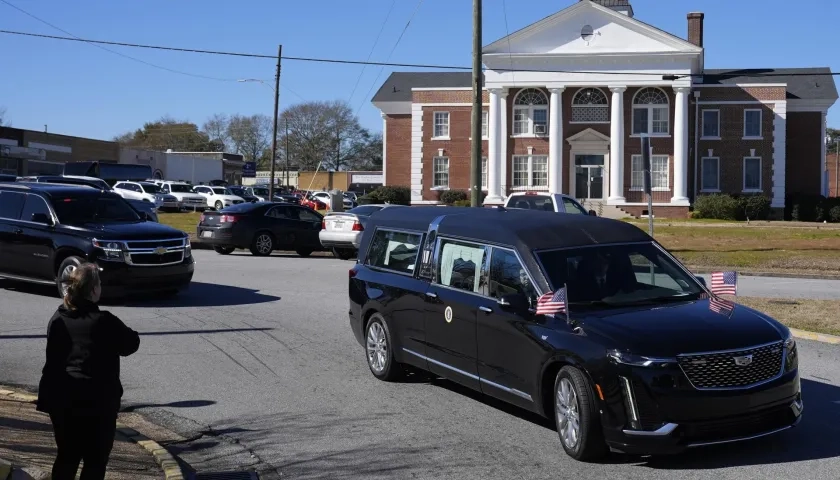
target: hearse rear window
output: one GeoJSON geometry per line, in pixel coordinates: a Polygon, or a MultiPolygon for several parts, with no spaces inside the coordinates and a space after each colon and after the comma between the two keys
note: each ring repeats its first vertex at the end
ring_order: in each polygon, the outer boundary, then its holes
{"type": "Polygon", "coordinates": [[[372,266],[404,273],[413,273],[423,234],[392,231],[379,229],[375,232],[368,255],[367,264],[372,266]]]}

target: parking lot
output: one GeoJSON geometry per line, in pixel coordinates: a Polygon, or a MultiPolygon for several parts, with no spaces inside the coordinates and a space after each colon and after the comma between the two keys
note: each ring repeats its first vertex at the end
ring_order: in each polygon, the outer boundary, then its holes
{"type": "MultiPolygon", "coordinates": [[[[840,467],[840,347],[799,340],[805,414],[799,427],[787,433],[749,443],[709,448],[674,457],[644,458],[614,455],[606,465],[577,464],[563,453],[552,423],[442,380],[418,377],[397,385],[379,382],[369,373],[362,350],[349,331],[347,313],[347,272],[353,263],[326,256],[301,258],[294,254],[257,258],[243,252],[224,257],[211,251],[195,251],[196,273],[191,290],[176,298],[150,298],[108,308],[141,334],[141,351],[123,362],[124,404],[191,439],[170,447],[198,470],[228,470],[256,465],[267,478],[380,478],[536,479],[564,477],[624,479],[736,479],[781,478],[834,479],[840,467]]],[[[3,283],[0,293],[0,382],[36,386],[43,361],[47,321],[59,302],[53,289],[3,283]]]]}

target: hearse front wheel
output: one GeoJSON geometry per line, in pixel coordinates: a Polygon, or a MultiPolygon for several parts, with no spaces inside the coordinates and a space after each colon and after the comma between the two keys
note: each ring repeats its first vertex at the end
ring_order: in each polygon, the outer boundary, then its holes
{"type": "Polygon", "coordinates": [[[403,372],[402,367],[394,359],[391,335],[384,317],[380,313],[375,313],[370,318],[367,324],[365,332],[365,343],[367,363],[373,375],[377,378],[384,381],[393,381],[399,379],[403,372]]]}
{"type": "Polygon", "coordinates": [[[567,365],[559,371],[556,377],[554,388],[555,412],[557,431],[564,450],[570,457],[580,461],[594,461],[602,458],[609,452],[604,439],[594,387],[586,376],[578,369],[567,365]]]}

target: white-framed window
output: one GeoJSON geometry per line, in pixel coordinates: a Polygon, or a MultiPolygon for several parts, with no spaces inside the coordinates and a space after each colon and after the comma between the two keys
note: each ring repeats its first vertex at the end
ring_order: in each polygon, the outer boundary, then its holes
{"type": "Polygon", "coordinates": [[[548,157],[543,155],[515,155],[513,158],[513,188],[522,188],[547,187],[548,169],[548,157]]]}
{"type": "Polygon", "coordinates": [[[528,88],[520,91],[515,97],[514,102],[513,136],[534,136],[547,134],[548,130],[548,107],[549,103],[547,95],[541,90],[533,88],[528,88]]]}
{"type": "Polygon", "coordinates": [[[487,110],[483,110],[485,111],[482,111],[482,125],[481,132],[482,138],[488,138],[489,113],[487,110]]]}
{"type": "Polygon", "coordinates": [[[720,173],[719,169],[720,165],[719,157],[703,157],[701,160],[701,191],[706,192],[720,192],[720,181],[719,183],[720,173]]]}
{"type": "Polygon", "coordinates": [[[601,90],[597,88],[581,88],[574,96],[572,102],[571,122],[586,123],[609,123],[610,117],[609,105],[607,95],[601,90]]]}
{"type": "Polygon", "coordinates": [[[637,92],[633,99],[632,118],[632,135],[665,136],[669,134],[669,100],[665,92],[658,88],[649,87],[641,89],[637,92]]]}
{"type": "Polygon", "coordinates": [[[744,138],[751,138],[760,139],[762,136],[762,111],[759,109],[746,109],[744,112],[744,138]]]}
{"type": "Polygon", "coordinates": [[[720,110],[714,109],[716,110],[702,110],[702,130],[701,137],[704,139],[720,139],[720,110]]]}
{"type": "Polygon", "coordinates": [[[745,157],[743,160],[743,192],[762,192],[762,159],[759,157],[745,157]]]}
{"type": "Polygon", "coordinates": [[[449,157],[437,156],[433,158],[433,183],[432,188],[449,188],[449,157]]]}
{"type": "Polygon", "coordinates": [[[450,131],[450,112],[434,112],[434,120],[433,139],[449,139],[450,131]]]}
{"type": "MultiPolygon", "coordinates": [[[[653,155],[651,158],[651,187],[652,191],[669,191],[669,155],[653,155]]],[[[644,191],[644,167],[642,155],[633,155],[631,159],[631,183],[630,190],[635,191],[644,191]]]]}
{"type": "Polygon", "coordinates": [[[488,160],[486,156],[481,159],[482,163],[481,186],[482,190],[487,190],[488,186],[488,160]]]}

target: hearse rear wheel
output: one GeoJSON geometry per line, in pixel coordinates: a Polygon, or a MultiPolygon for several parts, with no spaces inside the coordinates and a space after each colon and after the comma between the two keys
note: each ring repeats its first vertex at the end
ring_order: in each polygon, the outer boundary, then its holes
{"type": "Polygon", "coordinates": [[[384,381],[394,381],[400,379],[404,372],[401,365],[396,362],[393,353],[391,335],[384,317],[380,313],[375,313],[370,317],[365,330],[365,341],[366,357],[368,365],[372,374],[377,378],[384,381]]]}
{"type": "Polygon", "coordinates": [[[589,380],[579,369],[569,366],[564,366],[557,374],[554,387],[555,413],[557,431],[564,450],[570,457],[580,461],[593,461],[601,459],[609,452],[603,436],[599,409],[593,385],[589,380]]]}

